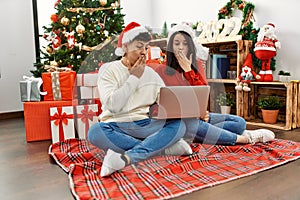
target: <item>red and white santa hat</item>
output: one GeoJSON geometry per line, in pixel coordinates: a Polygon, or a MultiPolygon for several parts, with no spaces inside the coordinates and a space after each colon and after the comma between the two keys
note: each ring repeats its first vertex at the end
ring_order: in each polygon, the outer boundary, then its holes
{"type": "Polygon", "coordinates": [[[275,25],[272,23],[268,23],[267,26],[269,26],[273,28],[275,28],[275,25]]]}
{"type": "Polygon", "coordinates": [[[190,36],[193,40],[195,36],[194,32],[190,26],[183,24],[182,25],[180,24],[173,26],[170,30],[168,34],[168,38],[167,41],[169,42],[170,37],[175,33],[181,31],[185,32],[190,35],[190,36]]]}
{"type": "Polygon", "coordinates": [[[125,52],[124,52],[123,48],[123,44],[129,43],[130,42],[137,36],[141,33],[145,33],[149,31],[146,28],[135,22],[132,22],[127,25],[119,36],[118,41],[118,45],[116,49],[115,50],[115,54],[118,56],[123,56],[125,52]]]}
{"type": "Polygon", "coordinates": [[[248,53],[246,57],[242,66],[243,67],[247,66],[248,67],[252,69],[253,69],[253,65],[252,54],[250,53],[248,53]]]}

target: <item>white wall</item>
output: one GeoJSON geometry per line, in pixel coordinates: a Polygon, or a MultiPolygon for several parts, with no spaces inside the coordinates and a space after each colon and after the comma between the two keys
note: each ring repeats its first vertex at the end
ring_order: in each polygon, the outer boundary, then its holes
{"type": "MultiPolygon", "coordinates": [[[[31,76],[30,70],[34,69],[32,64],[35,62],[34,39],[32,8],[32,0],[1,0],[0,5],[1,9],[0,16],[1,31],[0,36],[0,71],[1,75],[0,82],[0,113],[19,111],[23,110],[22,102],[20,101],[19,82],[24,74],[31,76]]],[[[194,23],[199,20],[206,21],[213,20],[217,20],[218,10],[228,2],[228,0],[188,0],[184,1],[170,0],[121,0],[123,11],[126,15],[124,19],[126,24],[131,21],[135,21],[145,25],[161,29],[165,20],[169,26],[172,22],[179,23],[186,21],[194,23]]],[[[283,1],[275,0],[250,0],[255,6],[254,18],[256,28],[260,27],[269,22],[273,22],[277,28],[277,35],[282,45],[282,49],[278,51],[278,55],[276,56],[277,64],[276,68],[288,70],[292,72],[292,79],[300,79],[300,66],[297,55],[299,51],[300,37],[300,33],[297,26],[297,17],[299,12],[300,2],[296,0],[283,1]]],[[[52,9],[54,0],[48,1],[49,7],[44,0],[40,0],[46,8],[52,9]]],[[[50,11],[44,13],[49,20],[50,11]]],[[[48,25],[40,23],[40,25],[48,25]]]]}
{"type": "Polygon", "coordinates": [[[33,63],[35,62],[34,35],[32,11],[32,5],[31,0],[1,0],[0,3],[1,10],[0,15],[0,22],[1,26],[0,41],[1,46],[0,51],[0,64],[1,68],[0,89],[1,98],[0,99],[0,113],[11,112],[23,110],[23,106],[20,100],[19,82],[22,78],[23,75],[31,75],[30,70],[33,70],[33,63]]]}

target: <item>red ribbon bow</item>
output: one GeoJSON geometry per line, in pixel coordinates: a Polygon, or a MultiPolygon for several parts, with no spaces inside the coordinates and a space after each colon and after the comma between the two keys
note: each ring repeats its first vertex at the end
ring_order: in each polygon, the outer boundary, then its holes
{"type": "Polygon", "coordinates": [[[91,109],[90,111],[88,105],[84,105],[84,109],[81,112],[81,114],[78,114],[78,117],[82,119],[81,120],[84,124],[85,122],[85,131],[86,135],[89,129],[89,120],[92,121],[94,116],[97,116],[97,112],[93,112],[91,109]]]}
{"type": "Polygon", "coordinates": [[[64,140],[64,136],[63,123],[66,125],[68,125],[68,119],[74,119],[74,115],[72,114],[68,114],[65,112],[62,113],[62,107],[57,107],[57,112],[52,116],[50,116],[50,120],[52,121],[55,120],[54,123],[57,126],[59,126],[59,141],[63,141],[64,140]]]}

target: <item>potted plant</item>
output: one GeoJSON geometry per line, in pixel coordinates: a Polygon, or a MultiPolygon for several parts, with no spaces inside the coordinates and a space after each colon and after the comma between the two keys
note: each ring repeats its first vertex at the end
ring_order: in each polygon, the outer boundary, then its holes
{"type": "Polygon", "coordinates": [[[290,72],[282,70],[281,69],[278,73],[278,80],[281,82],[290,82],[290,78],[291,76],[290,72]]]}
{"type": "Polygon", "coordinates": [[[264,123],[266,123],[273,124],[277,122],[277,119],[280,107],[282,106],[282,104],[277,96],[267,96],[269,97],[260,98],[257,103],[262,112],[262,116],[264,123]]]}
{"type": "Polygon", "coordinates": [[[221,109],[221,113],[224,114],[230,114],[231,106],[233,106],[235,102],[234,98],[233,97],[232,93],[228,92],[224,92],[220,93],[217,97],[217,100],[216,100],[221,109]]]}

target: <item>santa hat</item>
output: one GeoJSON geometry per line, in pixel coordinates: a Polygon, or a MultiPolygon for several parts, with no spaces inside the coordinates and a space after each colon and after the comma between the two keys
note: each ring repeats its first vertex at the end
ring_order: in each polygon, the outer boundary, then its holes
{"type": "Polygon", "coordinates": [[[137,36],[141,33],[147,33],[148,31],[148,30],[139,24],[135,22],[132,22],[127,25],[119,36],[118,41],[118,45],[116,49],[115,50],[115,54],[118,56],[123,56],[125,52],[124,52],[123,48],[123,44],[129,43],[130,42],[137,36]]]}
{"type": "Polygon", "coordinates": [[[168,35],[167,41],[169,42],[170,37],[175,33],[181,31],[186,32],[189,36],[190,34],[190,36],[193,40],[195,36],[194,32],[190,26],[184,25],[176,25],[172,27],[169,32],[168,35]]]}
{"type": "Polygon", "coordinates": [[[253,67],[252,54],[250,53],[249,52],[245,59],[242,67],[246,66],[252,69],[253,69],[253,67]]]}
{"type": "Polygon", "coordinates": [[[275,28],[275,25],[273,23],[269,23],[266,25],[271,26],[274,28],[275,28]]]}
{"type": "Polygon", "coordinates": [[[195,35],[193,29],[189,26],[184,24],[182,25],[176,25],[171,28],[168,34],[167,42],[169,42],[170,37],[175,33],[181,31],[185,32],[186,33],[191,37],[194,42],[196,49],[196,57],[197,57],[202,60],[208,60],[209,52],[209,48],[203,46],[195,41],[195,35]]]}

